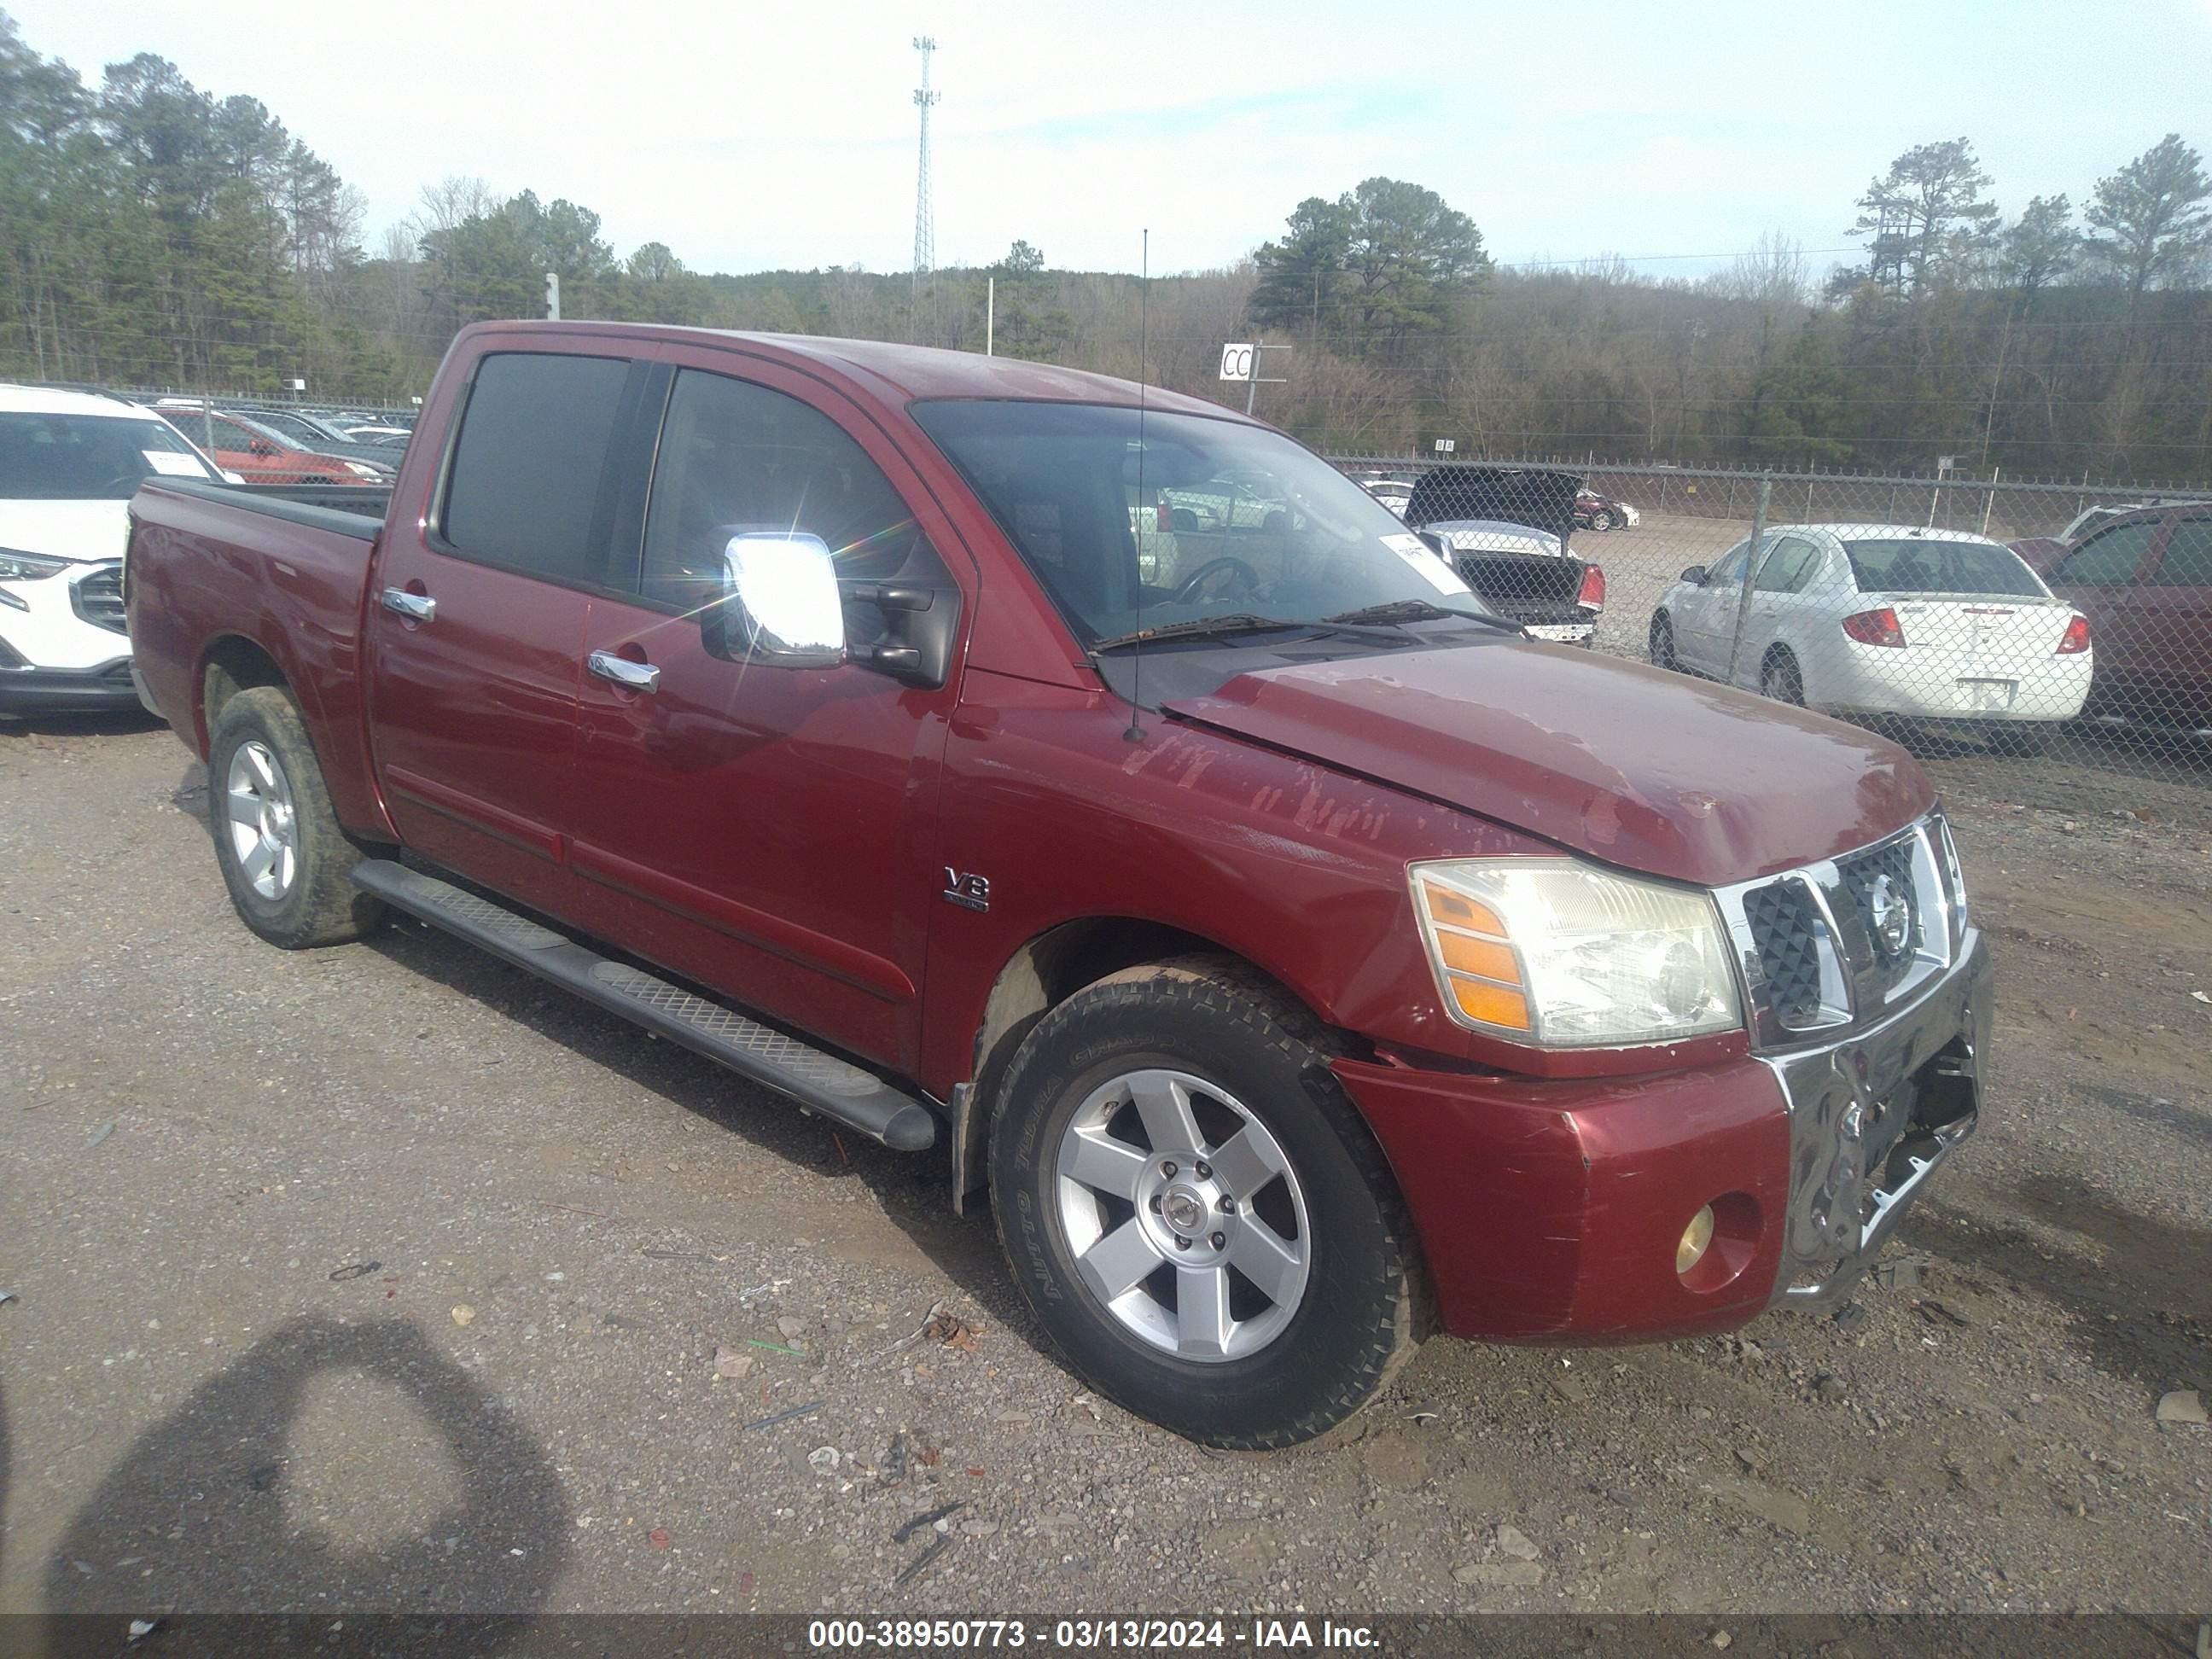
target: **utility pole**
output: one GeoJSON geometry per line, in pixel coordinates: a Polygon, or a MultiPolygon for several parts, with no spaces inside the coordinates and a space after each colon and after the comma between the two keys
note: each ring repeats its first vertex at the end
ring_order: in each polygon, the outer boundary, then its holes
{"type": "Polygon", "coordinates": [[[929,86],[931,60],[938,44],[932,36],[914,37],[912,44],[921,58],[921,84],[913,94],[913,101],[919,112],[919,146],[913,258],[913,303],[917,312],[922,282],[933,270],[933,234],[930,145],[930,112],[942,96],[929,86]]]}
{"type": "Polygon", "coordinates": [[[546,316],[550,320],[561,319],[560,278],[557,273],[548,272],[544,275],[546,316]]]}

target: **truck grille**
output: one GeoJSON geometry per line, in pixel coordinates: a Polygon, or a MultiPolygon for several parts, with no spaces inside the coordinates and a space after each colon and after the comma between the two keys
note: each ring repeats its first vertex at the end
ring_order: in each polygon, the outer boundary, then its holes
{"type": "Polygon", "coordinates": [[[1825,932],[1808,890],[1801,883],[1783,880],[1753,890],[1744,897],[1746,915],[1764,975],[1766,994],[1778,1022],[1790,1031],[1811,1029],[1821,1024],[1821,935],[1825,932]]]}
{"type": "Polygon", "coordinates": [[[70,589],[72,606],[78,617],[86,622],[119,635],[128,634],[121,585],[120,562],[99,567],[76,581],[70,589]]]}
{"type": "Polygon", "coordinates": [[[1949,871],[1946,833],[1939,816],[1933,815],[1901,835],[1838,858],[1719,893],[1751,994],[1754,1035],[1771,1047],[1872,1021],[1951,963],[1964,942],[1963,909],[1949,871]]]}

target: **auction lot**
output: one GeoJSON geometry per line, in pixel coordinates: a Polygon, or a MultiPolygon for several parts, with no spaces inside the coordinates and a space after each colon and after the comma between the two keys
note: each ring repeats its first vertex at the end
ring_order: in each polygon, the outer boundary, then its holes
{"type": "MultiPolygon", "coordinates": [[[[1691,1610],[1705,1613],[2203,1607],[2212,1573],[2212,1429],[2155,1419],[2161,1395],[2212,1382],[2212,796],[2201,773],[1932,756],[2002,975],[1994,1087],[1980,1131],[1911,1220],[1858,1328],[1771,1315],[1735,1338],[1576,1353],[1431,1343],[1373,1410],[1322,1446],[1262,1456],[1205,1453],[1087,1396],[1039,1346],[982,1218],[951,1216],[938,1164],[866,1146],[447,939],[402,924],[368,944],[293,955],[263,945],[234,920],[207,846],[202,773],[169,733],[140,720],[0,723],[0,1610],[358,1609],[792,1611],[1691,1610]]],[[[1647,526],[1595,541],[1615,578],[1605,644],[1632,650],[1656,581],[1691,559],[1647,526]]]]}

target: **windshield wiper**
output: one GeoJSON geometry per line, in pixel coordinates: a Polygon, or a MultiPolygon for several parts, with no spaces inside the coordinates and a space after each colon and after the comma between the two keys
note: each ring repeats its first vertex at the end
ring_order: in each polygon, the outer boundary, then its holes
{"type": "Polygon", "coordinates": [[[1251,613],[1232,613],[1218,617],[1191,619],[1128,632],[1097,641],[1090,648],[1093,654],[1141,642],[1193,637],[1228,636],[1241,634],[1318,627],[1318,623],[1270,618],[1251,613]]]}
{"type": "Polygon", "coordinates": [[[1523,631],[1522,624],[1502,617],[1457,608],[1442,606],[1416,597],[1389,601],[1333,616],[1325,619],[1328,623],[1385,625],[1448,619],[1467,620],[1517,635],[1523,631]]]}

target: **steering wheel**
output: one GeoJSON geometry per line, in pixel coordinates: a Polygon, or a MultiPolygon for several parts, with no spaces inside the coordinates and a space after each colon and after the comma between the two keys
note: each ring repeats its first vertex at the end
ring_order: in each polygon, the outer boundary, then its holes
{"type": "Polygon", "coordinates": [[[1212,577],[1224,569],[1233,571],[1243,577],[1248,587],[1255,589],[1261,585],[1258,573],[1249,562],[1240,557],[1224,555],[1208,560],[1176,588],[1173,597],[1174,602],[1189,602],[1195,599],[1199,588],[1212,577]]]}

